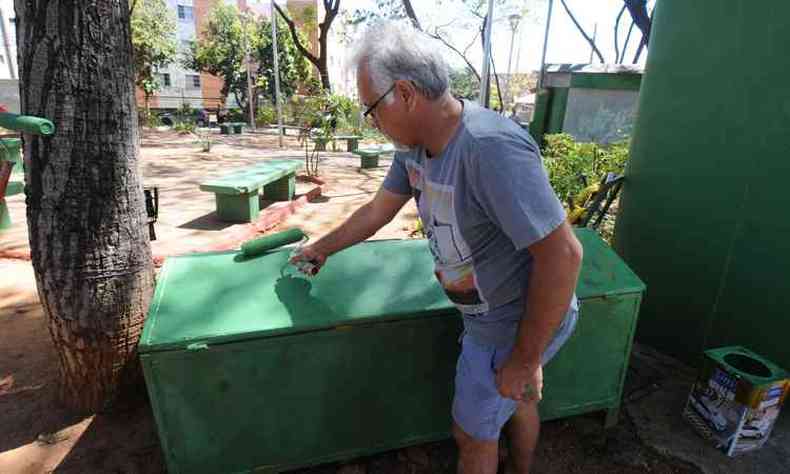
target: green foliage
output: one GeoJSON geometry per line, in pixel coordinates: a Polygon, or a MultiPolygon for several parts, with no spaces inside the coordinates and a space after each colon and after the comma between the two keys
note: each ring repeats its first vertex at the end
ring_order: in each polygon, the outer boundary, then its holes
{"type": "Polygon", "coordinates": [[[627,140],[606,146],[602,146],[595,143],[584,143],[576,142],[569,134],[550,134],[545,136],[546,145],[543,150],[544,164],[547,170],[551,184],[561,200],[566,203],[568,196],[574,196],[585,187],[581,177],[586,177],[589,185],[598,182],[610,171],[622,175],[628,158],[629,144],[627,140]]]}
{"type": "MultiPolygon", "coordinates": [[[[273,61],[273,50],[271,38],[271,22],[265,18],[244,17],[235,6],[218,4],[209,13],[204,33],[199,41],[193,44],[191,51],[184,60],[184,66],[194,70],[207,72],[222,78],[224,83],[221,93],[225,98],[232,93],[237,103],[246,109],[248,102],[247,70],[245,60],[245,45],[249,48],[250,62],[258,65],[253,84],[255,88],[264,91],[264,95],[270,98],[274,96],[273,61]]],[[[278,39],[278,64],[280,71],[280,90],[286,97],[295,93],[300,83],[310,80],[311,71],[309,63],[298,51],[289,34],[279,34],[278,39]]],[[[278,26],[282,32],[287,32],[287,27],[282,20],[278,20],[278,26]]]]}
{"type": "Polygon", "coordinates": [[[450,84],[451,90],[455,96],[471,100],[477,100],[479,96],[480,82],[474,74],[467,68],[459,68],[450,70],[450,84]]]}
{"type": "Polygon", "coordinates": [[[138,0],[132,14],[130,21],[136,79],[136,85],[140,87],[146,95],[146,99],[159,90],[160,85],[155,75],[157,69],[165,66],[175,61],[177,56],[176,23],[174,15],[167,7],[165,0],[138,0]]]}
{"type": "MultiPolygon", "coordinates": [[[[289,97],[297,92],[299,85],[313,78],[313,68],[311,64],[298,50],[291,35],[287,33],[287,25],[278,15],[277,19],[278,39],[278,65],[280,76],[280,91],[285,97],[289,97]]],[[[263,90],[265,96],[273,100],[275,93],[274,68],[274,58],[272,42],[271,22],[262,18],[257,24],[251,53],[258,64],[256,86],[263,90]]],[[[308,40],[304,35],[299,34],[302,44],[307,44],[308,40]]]]}
{"type": "Polygon", "coordinates": [[[139,114],[138,118],[141,125],[147,128],[155,128],[162,125],[161,121],[158,114],[150,110],[146,110],[142,109],[144,110],[139,110],[139,114]]]}
{"type": "Polygon", "coordinates": [[[276,108],[270,104],[267,103],[260,106],[257,111],[256,116],[256,124],[261,125],[267,125],[275,123],[277,119],[276,108]]]}
{"type": "MultiPolygon", "coordinates": [[[[298,14],[298,19],[302,26],[302,29],[309,31],[316,31],[318,28],[318,24],[317,20],[318,18],[317,11],[315,5],[308,5],[301,10],[298,14]]],[[[285,31],[285,29],[280,29],[280,24],[278,21],[278,31],[285,31]]],[[[303,40],[302,44],[307,44],[307,42],[303,40]]]]}
{"type": "Polygon", "coordinates": [[[230,108],[226,117],[226,121],[231,122],[245,122],[249,119],[242,110],[238,108],[230,108]]]}
{"type": "Polygon", "coordinates": [[[242,98],[246,99],[246,72],[243,61],[244,57],[244,29],[239,11],[236,7],[222,4],[217,4],[209,13],[204,32],[199,41],[192,44],[191,50],[184,59],[184,66],[189,69],[207,72],[223,79],[224,83],[221,92],[222,96],[227,97],[232,91],[238,100],[242,98]]]}
{"type": "Polygon", "coordinates": [[[181,134],[187,134],[194,133],[196,129],[196,125],[194,122],[184,121],[174,123],[173,130],[181,134]]]}
{"type": "Polygon", "coordinates": [[[318,175],[318,153],[316,149],[310,150],[309,142],[316,139],[328,141],[336,132],[345,132],[359,134],[363,131],[358,123],[359,107],[353,100],[347,97],[325,92],[311,96],[295,96],[291,99],[289,107],[293,123],[303,129],[305,133],[300,137],[305,146],[306,160],[306,168],[309,174],[318,175]]]}

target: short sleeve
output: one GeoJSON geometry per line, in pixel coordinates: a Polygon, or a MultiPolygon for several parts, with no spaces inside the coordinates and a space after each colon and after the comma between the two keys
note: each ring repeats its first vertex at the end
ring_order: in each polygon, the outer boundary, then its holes
{"type": "Polygon", "coordinates": [[[412,195],[412,188],[409,181],[408,172],[402,156],[396,153],[388,172],[382,185],[383,188],[393,193],[401,195],[412,195]]]}
{"type": "Polygon", "coordinates": [[[565,210],[550,184],[537,147],[531,139],[513,134],[478,140],[477,152],[469,156],[477,162],[467,168],[475,175],[469,177],[473,186],[473,192],[480,206],[489,219],[507,235],[517,249],[523,249],[541,240],[558,227],[566,218],[565,210]]]}

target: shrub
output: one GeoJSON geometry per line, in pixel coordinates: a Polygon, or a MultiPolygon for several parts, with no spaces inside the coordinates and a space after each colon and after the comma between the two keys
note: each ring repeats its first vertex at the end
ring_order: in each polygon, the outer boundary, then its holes
{"type": "Polygon", "coordinates": [[[543,150],[544,162],[551,183],[559,198],[566,203],[568,196],[574,196],[584,188],[586,179],[588,184],[599,182],[607,173],[611,172],[619,174],[623,174],[628,157],[629,144],[627,140],[604,146],[593,143],[586,143],[576,142],[569,134],[551,134],[545,136],[546,145],[543,150]]]}
{"type": "Polygon", "coordinates": [[[173,127],[173,130],[181,134],[187,134],[195,132],[196,128],[196,123],[192,122],[181,121],[176,123],[173,127]]]}
{"type": "Polygon", "coordinates": [[[258,109],[256,115],[256,123],[260,125],[268,125],[276,122],[277,116],[275,107],[270,104],[266,103],[261,105],[258,109]]]}

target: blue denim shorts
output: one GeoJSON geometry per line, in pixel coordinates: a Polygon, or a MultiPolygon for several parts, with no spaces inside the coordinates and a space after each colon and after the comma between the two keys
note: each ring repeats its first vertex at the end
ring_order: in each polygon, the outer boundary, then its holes
{"type": "MultiPolygon", "coordinates": [[[[468,334],[464,334],[461,341],[462,347],[461,354],[457,363],[455,382],[455,393],[452,409],[453,419],[465,433],[477,440],[486,441],[497,440],[504,425],[515,412],[518,401],[502,397],[498,392],[495,380],[497,370],[506,362],[514,347],[515,341],[504,348],[478,342],[468,334]]],[[[553,358],[573,333],[578,317],[576,309],[572,307],[556,332],[554,337],[542,355],[542,362],[544,366],[553,358]]]]}

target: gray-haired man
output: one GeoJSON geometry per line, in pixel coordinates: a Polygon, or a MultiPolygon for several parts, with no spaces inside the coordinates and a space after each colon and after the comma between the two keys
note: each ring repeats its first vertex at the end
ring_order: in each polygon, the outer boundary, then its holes
{"type": "Polygon", "coordinates": [[[496,473],[498,438],[507,420],[516,472],[528,473],[539,431],[537,404],[542,394],[542,367],[571,335],[576,323],[577,307],[574,291],[582,256],[581,246],[565,221],[565,212],[549,184],[535,143],[516,123],[470,102],[457,100],[450,93],[447,66],[438,48],[426,37],[404,24],[384,23],[370,30],[362,41],[355,59],[360,99],[367,108],[365,114],[399,149],[383,185],[375,197],[336,229],[305,249],[297,259],[308,259],[323,264],[328,256],[366,239],[391,220],[410,198],[416,201],[435,262],[437,278],[463,315],[465,332],[457,368],[453,406],[454,433],[460,452],[459,473],[496,473]]]}

